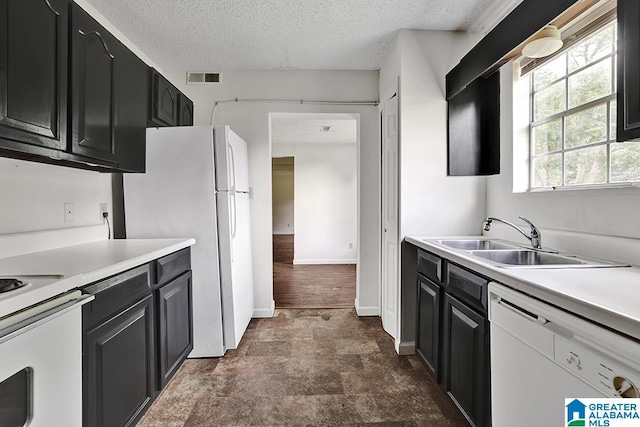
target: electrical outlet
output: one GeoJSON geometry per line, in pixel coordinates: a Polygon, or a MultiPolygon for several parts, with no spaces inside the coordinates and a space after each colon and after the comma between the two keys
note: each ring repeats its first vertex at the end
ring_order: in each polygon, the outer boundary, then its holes
{"type": "Polygon", "coordinates": [[[64,206],[64,223],[73,223],[74,221],[74,204],[72,203],[65,203],[64,206]]]}
{"type": "Polygon", "coordinates": [[[349,243],[348,246],[349,249],[353,249],[353,243],[349,243]]]}
{"type": "Polygon", "coordinates": [[[104,219],[104,213],[107,212],[108,214],[108,204],[106,203],[100,203],[99,208],[100,212],[99,213],[99,218],[102,222],[104,219]]]}

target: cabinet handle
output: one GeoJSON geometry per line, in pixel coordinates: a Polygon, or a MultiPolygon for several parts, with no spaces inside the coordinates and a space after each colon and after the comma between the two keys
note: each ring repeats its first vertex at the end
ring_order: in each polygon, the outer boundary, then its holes
{"type": "Polygon", "coordinates": [[[79,34],[83,35],[81,36],[86,36],[90,34],[93,34],[100,40],[107,55],[113,59],[115,59],[114,55],[112,55],[105,41],[101,35],[96,31],[91,31],[87,33],[81,30],[78,30],[79,34]]]}
{"type": "Polygon", "coordinates": [[[49,0],[44,0],[45,3],[50,10],[57,16],[59,16],[59,12],[56,11],[52,6],[49,0]]]}

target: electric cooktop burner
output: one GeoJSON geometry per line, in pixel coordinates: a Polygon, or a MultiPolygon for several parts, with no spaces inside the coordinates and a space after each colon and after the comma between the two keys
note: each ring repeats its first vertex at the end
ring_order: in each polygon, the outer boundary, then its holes
{"type": "Polygon", "coordinates": [[[18,279],[12,278],[0,278],[0,294],[13,291],[22,288],[28,284],[18,279]]]}

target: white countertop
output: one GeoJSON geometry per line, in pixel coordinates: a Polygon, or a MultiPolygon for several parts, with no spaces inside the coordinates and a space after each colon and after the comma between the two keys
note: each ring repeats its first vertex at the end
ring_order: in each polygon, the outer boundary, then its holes
{"type": "Polygon", "coordinates": [[[438,239],[479,239],[487,239],[486,236],[459,236],[451,237],[407,236],[406,241],[426,250],[477,272],[495,281],[533,296],[549,303],[640,340],[640,267],[588,268],[532,269],[503,268],[492,265],[462,251],[427,241],[438,239]]]}
{"type": "Polygon", "coordinates": [[[12,277],[19,276],[32,284],[27,287],[0,295],[0,317],[22,309],[62,293],[100,280],[151,261],[195,244],[195,239],[116,239],[114,240],[103,240],[11,257],[0,258],[0,277],[12,277]]]}

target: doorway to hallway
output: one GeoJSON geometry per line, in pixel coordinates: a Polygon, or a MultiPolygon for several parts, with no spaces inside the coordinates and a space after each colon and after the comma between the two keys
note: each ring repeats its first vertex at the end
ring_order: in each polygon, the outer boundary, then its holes
{"type": "Polygon", "coordinates": [[[358,192],[358,170],[357,157],[358,121],[350,114],[271,114],[272,157],[273,271],[273,292],[276,308],[336,308],[353,307],[356,295],[357,268],[358,192]]]}

